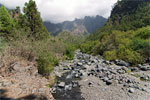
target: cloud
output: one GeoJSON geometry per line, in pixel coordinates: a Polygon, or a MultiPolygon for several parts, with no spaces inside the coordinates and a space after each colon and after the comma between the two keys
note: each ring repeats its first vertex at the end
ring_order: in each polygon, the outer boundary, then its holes
{"type": "MultiPolygon", "coordinates": [[[[49,21],[57,23],[60,22],[68,20],[72,20],[76,18],[83,18],[85,16],[93,16],[100,15],[105,17],[109,17],[112,7],[117,1],[118,0],[35,0],[38,7],[38,9],[41,13],[42,19],[46,21],[49,21]]],[[[4,5],[9,8],[15,8],[17,6],[21,6],[19,7],[23,8],[25,2],[28,2],[28,0],[0,0],[0,3],[4,5]]]]}

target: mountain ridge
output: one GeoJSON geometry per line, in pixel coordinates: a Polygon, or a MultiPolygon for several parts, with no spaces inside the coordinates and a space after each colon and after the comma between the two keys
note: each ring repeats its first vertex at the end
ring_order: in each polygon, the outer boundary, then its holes
{"type": "Polygon", "coordinates": [[[61,32],[68,31],[73,33],[74,34],[81,34],[81,33],[85,35],[86,34],[90,34],[97,30],[97,29],[101,27],[106,23],[107,19],[101,16],[98,15],[94,17],[86,16],[82,19],[78,19],[76,18],[75,20],[71,21],[65,21],[61,23],[55,24],[47,21],[43,22],[48,31],[52,33],[51,34],[55,36],[61,32]]]}

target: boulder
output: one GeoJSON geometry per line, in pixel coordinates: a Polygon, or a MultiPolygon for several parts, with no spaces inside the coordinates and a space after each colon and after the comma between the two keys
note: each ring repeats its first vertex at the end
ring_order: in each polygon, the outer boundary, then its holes
{"type": "Polygon", "coordinates": [[[115,64],[119,66],[124,66],[129,67],[130,65],[130,64],[122,60],[117,60],[116,59],[115,64]]]}
{"type": "Polygon", "coordinates": [[[105,82],[106,82],[110,79],[108,77],[104,77],[103,80],[105,82]]]}
{"type": "Polygon", "coordinates": [[[113,83],[111,82],[113,81],[109,80],[107,82],[106,80],[106,85],[111,85],[113,83]]]}
{"type": "Polygon", "coordinates": [[[72,85],[66,85],[65,87],[65,91],[71,91],[72,89],[72,85]]]}
{"type": "Polygon", "coordinates": [[[135,89],[133,88],[129,88],[129,92],[132,93],[136,92],[135,91],[135,89]]]}
{"type": "Polygon", "coordinates": [[[77,66],[82,66],[83,65],[80,61],[79,63],[78,61],[77,66]]]}
{"type": "Polygon", "coordinates": [[[58,85],[58,87],[63,88],[65,87],[65,82],[60,82],[58,85]]]}

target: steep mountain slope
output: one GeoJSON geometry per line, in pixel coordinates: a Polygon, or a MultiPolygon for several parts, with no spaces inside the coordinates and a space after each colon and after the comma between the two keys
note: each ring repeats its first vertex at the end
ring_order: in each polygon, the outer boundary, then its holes
{"type": "Polygon", "coordinates": [[[142,63],[148,59],[150,55],[149,49],[150,49],[150,23],[150,0],[133,0],[135,1],[127,0],[121,0],[116,3],[111,13],[111,15],[104,27],[101,28],[97,30],[94,34],[90,35],[85,43],[86,44],[81,45],[81,50],[84,52],[103,55],[107,60],[111,60],[120,59],[127,61],[133,64],[142,63]]]}
{"type": "Polygon", "coordinates": [[[87,16],[83,19],[76,19],[73,21],[66,21],[62,23],[54,24],[50,22],[44,22],[44,24],[48,30],[50,32],[51,32],[52,35],[56,35],[60,32],[67,31],[71,32],[75,34],[81,34],[81,33],[83,34],[92,33],[100,27],[102,27],[105,23],[107,20],[107,19],[101,16],[97,15],[96,17],[91,17],[87,16]]]}

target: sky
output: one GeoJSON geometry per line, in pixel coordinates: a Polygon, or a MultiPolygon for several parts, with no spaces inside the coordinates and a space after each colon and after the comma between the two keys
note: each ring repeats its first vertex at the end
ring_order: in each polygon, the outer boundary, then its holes
{"type": "MultiPolygon", "coordinates": [[[[84,18],[86,16],[93,16],[100,15],[106,18],[108,18],[110,15],[110,13],[114,4],[118,1],[116,0],[33,0],[36,1],[37,6],[39,11],[40,11],[42,19],[45,21],[50,21],[54,23],[57,23],[65,21],[70,21],[75,19],[76,18],[84,18]]],[[[21,6],[19,7],[23,8],[25,2],[27,2],[30,0],[0,0],[0,3],[11,9],[16,7],[17,6],[21,6]]]]}

